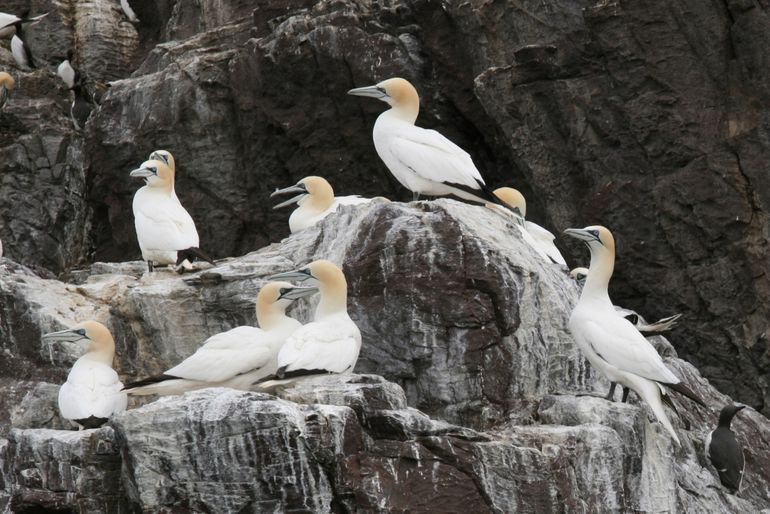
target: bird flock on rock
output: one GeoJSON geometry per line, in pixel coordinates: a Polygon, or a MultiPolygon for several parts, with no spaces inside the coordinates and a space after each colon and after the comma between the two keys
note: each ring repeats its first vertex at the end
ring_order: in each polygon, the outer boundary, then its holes
{"type": "MultiPolygon", "coordinates": [[[[76,361],[58,395],[61,415],[83,429],[101,426],[113,414],[127,409],[127,395],[169,395],[209,387],[269,391],[309,376],[350,373],[355,368],[362,342],[360,331],[347,312],[347,280],[339,266],[327,260],[316,260],[299,268],[269,277],[255,299],[258,327],[240,326],[207,338],[195,353],[161,374],[123,385],[112,366],[115,355],[115,341],[105,325],[92,320],[42,336],[46,344],[73,344],[85,354],[76,361]],[[320,293],[314,319],[305,325],[285,314],[291,302],[320,293]]],[[[569,273],[583,289],[569,320],[569,328],[584,357],[611,382],[607,400],[613,401],[617,383],[623,388],[622,402],[634,390],[678,445],[680,440],[667,416],[665,406],[677,412],[668,392],[679,393],[703,407],[708,407],[665,363],[646,337],[671,329],[682,315],[678,314],[647,325],[639,316],[612,305],[607,289],[615,266],[615,242],[609,229],[599,225],[565,230],[566,234],[583,242],[590,252],[590,268],[576,268],[569,273]]],[[[517,233],[544,262],[566,269],[566,262],[554,244],[554,234],[526,219],[526,200],[520,192],[510,187],[490,189],[469,154],[438,132],[416,126],[420,103],[416,89],[404,78],[391,78],[370,86],[351,89],[347,94],[377,99],[390,105],[373,124],[373,141],[377,154],[393,176],[419,200],[419,196],[453,196],[509,215],[517,233]]],[[[217,265],[202,249],[194,221],[175,193],[176,162],[170,152],[158,149],[127,176],[145,181],[132,200],[138,246],[150,273],[160,266],[171,266],[178,272],[189,271],[198,259],[217,265]]],[[[276,190],[271,196],[297,194],[273,208],[297,204],[288,221],[291,234],[311,227],[343,206],[371,202],[358,196],[336,196],[327,179],[309,175],[290,187],[276,190]]],[[[717,428],[709,433],[704,448],[723,485],[731,492],[739,492],[745,464],[742,449],[730,427],[732,419],[745,406],[728,404],[721,411],[717,428]]],[[[75,129],[82,130],[96,103],[95,96],[74,64],[72,50],[56,71],[74,96],[70,112],[75,129]]],[[[36,63],[24,35],[24,27],[36,24],[46,17],[0,13],[0,38],[11,38],[11,53],[20,68],[35,68],[36,63]]],[[[7,104],[16,84],[9,72],[0,71],[0,111],[7,104]]],[[[131,23],[140,23],[127,0],[120,0],[121,7],[131,23]]]]}

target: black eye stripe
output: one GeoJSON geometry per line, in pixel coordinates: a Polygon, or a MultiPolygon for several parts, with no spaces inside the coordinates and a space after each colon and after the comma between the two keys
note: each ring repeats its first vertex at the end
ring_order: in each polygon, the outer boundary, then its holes
{"type": "Polygon", "coordinates": [[[288,292],[291,291],[291,288],[282,288],[279,290],[280,296],[282,296],[288,292]]]}
{"type": "Polygon", "coordinates": [[[85,336],[86,334],[86,333],[85,329],[78,329],[76,332],[77,334],[81,336],[85,336]]]}

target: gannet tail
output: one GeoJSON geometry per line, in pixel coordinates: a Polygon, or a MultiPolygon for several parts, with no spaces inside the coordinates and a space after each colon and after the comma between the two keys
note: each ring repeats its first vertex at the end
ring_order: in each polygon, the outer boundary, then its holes
{"type": "Polygon", "coordinates": [[[707,404],[701,399],[688,387],[681,382],[675,384],[669,383],[665,383],[661,382],[661,386],[662,385],[690,399],[703,407],[708,408],[707,404]]]}
{"type": "Polygon", "coordinates": [[[213,265],[217,265],[216,264],[213,259],[197,247],[191,247],[186,249],[177,251],[177,256],[178,256],[176,264],[178,266],[186,260],[189,262],[193,262],[197,258],[204,260],[213,265]]]}

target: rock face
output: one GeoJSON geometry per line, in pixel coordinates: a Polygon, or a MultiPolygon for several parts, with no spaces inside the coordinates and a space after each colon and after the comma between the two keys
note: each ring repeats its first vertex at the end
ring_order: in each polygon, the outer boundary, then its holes
{"type": "MultiPolygon", "coordinates": [[[[13,356],[3,370],[14,390],[29,388],[29,376],[59,384],[77,355],[68,347],[42,347],[38,334],[93,316],[111,328],[117,343],[116,367],[124,380],[157,373],[191,354],[206,336],[239,324],[254,324],[253,300],[265,277],[323,256],[341,264],[349,280],[349,312],[362,330],[363,348],[356,371],[377,374],[317,378],[278,390],[276,396],[215,388],[160,400],[113,417],[108,428],[77,433],[30,428],[65,426],[45,412],[55,412],[53,388],[42,383],[22,401],[11,394],[0,395],[17,429],[4,432],[2,485],[9,510],[32,512],[55,505],[76,512],[258,512],[273,511],[346,512],[525,512],[642,511],[743,512],[770,509],[770,422],[756,411],[743,411],[733,425],[747,449],[747,474],[740,498],[725,494],[704,459],[702,440],[715,424],[719,407],[727,401],[660,336],[655,341],[670,367],[714,409],[712,413],[678,397],[674,399],[681,416],[670,415],[683,443],[679,449],[632,395],[632,404],[611,403],[582,393],[605,394],[608,385],[584,362],[566,330],[567,317],[577,298],[577,286],[560,267],[545,263],[519,237],[508,214],[484,207],[443,200],[408,204],[380,202],[344,207],[321,223],[266,248],[181,277],[168,270],[147,274],[143,263],[97,264],[73,275],[70,284],[42,278],[7,260],[1,268],[3,355],[13,356]]],[[[289,313],[304,321],[312,315],[312,302],[298,302],[289,313]]]]}

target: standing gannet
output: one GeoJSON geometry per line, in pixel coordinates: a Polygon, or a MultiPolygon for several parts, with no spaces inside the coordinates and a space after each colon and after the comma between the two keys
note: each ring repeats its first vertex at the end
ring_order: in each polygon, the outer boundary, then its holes
{"type": "Polygon", "coordinates": [[[194,354],[159,376],[127,384],[125,388],[129,394],[140,395],[156,394],[163,395],[180,394],[186,391],[209,387],[228,387],[249,390],[254,382],[276,373],[278,352],[288,337],[296,330],[302,326],[300,322],[287,316],[285,311],[292,301],[319,292],[316,287],[297,287],[285,282],[270,282],[261,289],[256,300],[256,314],[259,327],[241,326],[208,338],[194,354]]]}
{"type": "Polygon", "coordinates": [[[664,411],[661,393],[665,394],[664,386],[688,397],[701,405],[706,405],[668,369],[655,349],[629,321],[618,315],[608,295],[608,285],[614,269],[615,251],[614,238],[607,228],[599,226],[590,226],[583,229],[567,229],[565,233],[585,242],[591,253],[590,269],[581,296],[569,319],[569,328],[577,344],[592,365],[606,376],[612,383],[608,400],[614,392],[615,382],[634,390],[650,407],[657,418],[679,444],[679,440],[664,411]]]}
{"type": "Polygon", "coordinates": [[[15,29],[15,33],[11,41],[12,56],[18,65],[23,68],[27,67],[34,70],[36,67],[30,47],[24,40],[22,22],[20,21],[14,24],[15,29]]]}
{"type": "Polygon", "coordinates": [[[347,196],[335,197],[332,187],[323,177],[309,176],[300,180],[296,185],[274,191],[271,196],[294,193],[300,194],[273,207],[275,210],[295,203],[300,206],[293,211],[289,219],[290,231],[293,233],[316,224],[330,214],[336,211],[340,205],[353,205],[367,203],[372,200],[356,196],[347,196]]]}
{"type": "Polygon", "coordinates": [[[390,104],[391,108],[378,117],[373,130],[373,138],[376,151],[395,178],[405,187],[413,192],[415,201],[422,194],[433,196],[452,195],[474,202],[485,202],[501,203],[486,185],[469,154],[438,132],[421,128],[414,125],[419,112],[419,96],[413,85],[403,78],[391,78],[373,86],[351,89],[347,94],[375,98],[390,104]]]}
{"type": "Polygon", "coordinates": [[[133,208],[137,237],[143,258],[148,264],[149,271],[153,271],[155,265],[173,264],[177,266],[177,271],[189,268],[197,256],[215,265],[214,261],[199,249],[199,237],[194,223],[191,217],[178,200],[174,188],[174,170],[163,161],[157,160],[149,160],[130,173],[131,177],[143,178],[147,184],[139,189],[133,198],[133,208]]]}
{"type": "Polygon", "coordinates": [[[133,10],[129,4],[128,0],[120,0],[121,9],[124,13],[130,22],[136,24],[140,21],[133,10]]]}
{"type": "Polygon", "coordinates": [[[1,111],[10,96],[10,92],[14,89],[15,85],[15,81],[11,75],[6,72],[0,72],[0,109],[1,111]]]}
{"type": "Polygon", "coordinates": [[[531,237],[524,239],[547,261],[566,266],[566,262],[554,243],[555,236],[551,232],[536,224],[526,220],[526,201],[524,197],[518,190],[508,187],[503,187],[495,190],[494,194],[503,202],[515,213],[519,214],[523,221],[523,226],[519,226],[522,232],[526,231],[531,237]]]}
{"type": "Polygon", "coordinates": [[[48,342],[60,341],[74,343],[85,347],[87,353],[78,359],[73,366],[65,383],[61,386],[58,397],[58,405],[62,417],[75,423],[81,428],[95,428],[103,425],[113,413],[125,411],[127,404],[127,394],[120,389],[124,388],[112,366],[115,353],[115,344],[112,335],[104,325],[95,321],[86,321],[72,328],[43,335],[43,341],[48,342]]]}
{"type": "Polygon", "coordinates": [[[309,280],[319,288],[321,298],[315,312],[314,321],[302,326],[289,337],[278,355],[278,367],[275,378],[280,380],[270,380],[259,384],[260,388],[267,389],[283,383],[282,379],[289,379],[310,375],[352,372],[357,361],[361,345],[361,333],[347,313],[347,282],[341,269],[328,260],[317,260],[298,270],[274,275],[271,279],[303,281],[309,280]]]}
{"type": "Polygon", "coordinates": [[[746,406],[729,404],[721,409],[717,428],[709,433],[705,441],[705,450],[707,459],[717,471],[722,484],[733,494],[739,492],[745,467],[745,460],[742,449],[730,427],[733,417],[746,406]]]}
{"type": "Polygon", "coordinates": [[[79,70],[73,66],[74,53],[72,49],[69,49],[67,53],[67,58],[61,62],[57,68],[57,74],[64,82],[67,86],[68,89],[72,89],[76,84],[81,84],[81,76],[79,70]]]}
{"type": "Polygon", "coordinates": [[[13,36],[16,32],[15,24],[34,24],[40,21],[48,15],[47,13],[31,18],[27,18],[25,14],[20,17],[12,14],[4,13],[0,12],[0,38],[5,39],[13,36]]]}

